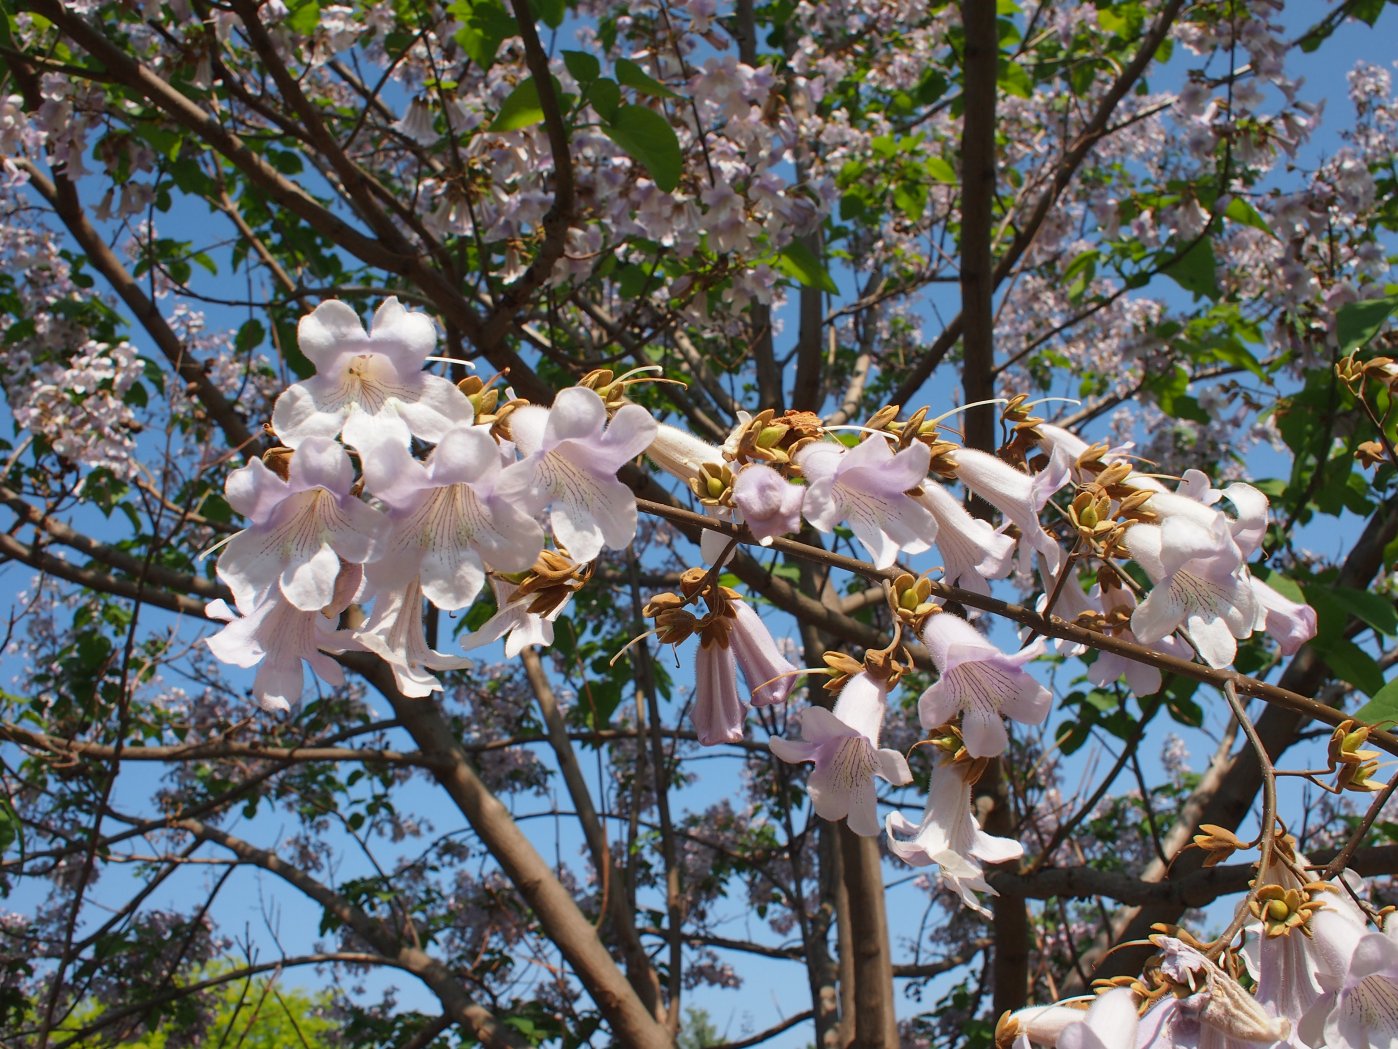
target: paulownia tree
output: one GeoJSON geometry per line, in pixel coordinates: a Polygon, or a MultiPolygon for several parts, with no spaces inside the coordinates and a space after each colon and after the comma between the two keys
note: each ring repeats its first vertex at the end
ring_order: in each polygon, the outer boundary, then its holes
{"type": "Polygon", "coordinates": [[[14,685],[0,697],[3,1042],[40,1047],[227,1038],[230,986],[269,996],[281,980],[330,989],[335,1015],[296,1037],[358,1045],[676,1045],[685,1011],[755,979],[781,985],[780,1013],[721,1044],[914,1045],[1387,1045],[1397,1036],[1398,952],[1384,918],[1395,857],[1382,753],[1398,754],[1390,665],[1398,536],[1389,316],[1398,109],[1385,68],[1359,63],[1317,149],[1320,114],[1293,70],[1350,19],[1386,28],[1375,0],[1346,0],[1289,29],[1272,0],[999,3],[401,0],[380,3],[34,0],[0,7],[0,327],[6,412],[0,544],[13,597],[4,649],[14,685]]]}

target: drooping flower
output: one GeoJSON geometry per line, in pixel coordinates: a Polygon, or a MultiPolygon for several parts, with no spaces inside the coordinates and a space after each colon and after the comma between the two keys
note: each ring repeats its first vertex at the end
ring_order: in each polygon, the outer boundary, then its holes
{"type": "Polygon", "coordinates": [[[926,445],[917,442],[894,455],[884,438],[873,436],[849,449],[832,442],[811,442],[796,451],[795,461],[809,482],[802,508],[807,521],[822,532],[831,532],[837,524],[846,523],[869,552],[877,568],[890,568],[900,551],[919,553],[929,549],[928,539],[935,527],[929,512],[906,494],[925,480],[931,455],[926,445]]]}
{"type": "Polygon", "coordinates": [[[965,620],[947,611],[927,618],[922,637],[941,676],[919,699],[919,717],[924,728],[935,729],[962,713],[962,733],[967,752],[973,757],[989,757],[1001,753],[1009,743],[1001,715],[1009,716],[1026,724],[1039,724],[1046,718],[1052,699],[1050,691],[1023,670],[1023,665],[1043,653],[1042,639],[1012,655],[1005,655],[965,620]]]}
{"type": "Polygon", "coordinates": [[[514,658],[528,645],[551,646],[554,639],[554,624],[582,583],[576,563],[556,551],[544,550],[529,573],[520,584],[492,575],[491,583],[496,599],[498,611],[478,629],[460,641],[463,650],[470,651],[504,637],[506,658],[514,658]]]}
{"type": "MultiPolygon", "coordinates": [[[[1162,679],[1159,669],[1144,662],[1103,650],[1088,668],[1088,679],[1097,686],[1106,687],[1124,675],[1128,689],[1138,696],[1149,696],[1160,690],[1162,679]]],[[[1097,592],[1109,625],[1122,623],[1123,618],[1128,624],[1136,606],[1135,596],[1125,586],[1112,586],[1097,592]]],[[[1169,636],[1157,640],[1146,646],[1156,651],[1181,658],[1189,658],[1189,649],[1175,637],[1169,636]]],[[[1127,624],[1112,630],[1113,635],[1123,640],[1142,644],[1127,624]]]]}
{"type": "Polygon", "coordinates": [[[734,479],[733,492],[734,503],[742,514],[744,522],[762,546],[769,545],[775,537],[799,530],[805,488],[789,482],[771,467],[760,463],[753,463],[741,470],[734,479]]]}
{"type": "Polygon", "coordinates": [[[343,669],[325,653],[360,648],[350,633],[336,629],[334,621],[317,611],[304,611],[294,606],[279,593],[273,590],[241,617],[220,598],[205,607],[208,617],[228,624],[204,641],[219,660],[241,668],[259,667],[253,683],[253,693],[263,710],[286,713],[300,699],[304,684],[303,660],[326,683],[336,686],[344,683],[343,669]]]}
{"type": "Polygon", "coordinates": [[[1324,911],[1315,915],[1311,923],[1314,936],[1334,968],[1316,973],[1324,992],[1300,1021],[1302,1038],[1313,1045],[1322,1043],[1330,1049],[1389,1049],[1398,1044],[1398,941],[1398,929],[1390,919],[1383,932],[1368,930],[1338,914],[1326,915],[1324,911]]]}
{"type": "Polygon", "coordinates": [[[554,536],[576,562],[585,563],[595,559],[603,548],[623,549],[635,538],[637,511],[633,492],[615,478],[619,469],[653,443],[658,425],[647,410],[635,404],[622,405],[608,425],[606,408],[599,394],[583,386],[561,390],[549,410],[530,405],[518,409],[508,418],[512,436],[524,459],[503,471],[496,485],[496,498],[511,501],[527,512],[537,512],[552,502],[550,520],[554,536]]]}
{"type": "Polygon", "coordinates": [[[373,613],[354,636],[363,646],[381,657],[392,669],[398,689],[409,698],[422,698],[442,689],[441,681],[429,671],[463,668],[470,665],[470,659],[444,654],[431,648],[427,642],[422,605],[423,593],[420,581],[415,578],[401,589],[381,591],[376,598],[373,613]]]}
{"type": "Polygon", "coordinates": [[[1316,637],[1318,622],[1315,610],[1308,605],[1297,603],[1286,597],[1266,582],[1250,575],[1249,580],[1254,595],[1258,602],[1260,621],[1257,626],[1279,643],[1281,655],[1292,656],[1308,641],[1316,637]]]}
{"type": "Polygon", "coordinates": [[[943,879],[961,898],[966,906],[988,917],[990,912],[975,894],[979,892],[999,895],[983,878],[983,863],[995,864],[1020,859],[1024,850],[1018,842],[990,835],[981,830],[972,811],[971,786],[963,774],[966,766],[940,760],[930,776],[928,797],[921,823],[914,825],[898,811],[890,813],[885,820],[889,850],[912,866],[939,865],[943,879]],[[909,840],[899,839],[898,834],[910,835],[909,840]]]}
{"type": "Polygon", "coordinates": [[[895,785],[907,784],[912,778],[906,761],[899,751],[879,748],[879,740],[886,702],[886,684],[863,671],[846,682],[832,710],[814,706],[801,713],[802,742],[771,739],[768,746],[778,758],[789,763],[808,762],[815,763],[806,786],[818,815],[832,821],[847,817],[850,830],[865,837],[878,835],[877,802],[873,779],[876,775],[895,785]]]}
{"type": "Polygon", "coordinates": [[[1139,1020],[1135,995],[1130,988],[1120,987],[1100,995],[1087,1010],[1058,1005],[1025,1008],[1008,1015],[997,1028],[997,1040],[1013,1038],[1016,1049],[1033,1044],[1051,1046],[1061,1049],[1135,1049],[1139,1020]]]}
{"type": "Polygon", "coordinates": [[[747,708],[738,691],[736,664],[728,643],[724,624],[718,622],[701,632],[695,672],[695,697],[691,717],[699,743],[704,746],[742,741],[747,708]]]}
{"type": "Polygon", "coordinates": [[[384,451],[394,479],[378,493],[390,507],[390,523],[369,576],[376,590],[396,587],[419,576],[424,594],[436,607],[451,611],[469,606],[484,586],[486,567],[505,572],[522,572],[531,567],[542,550],[545,536],[536,521],[511,502],[491,498],[502,467],[499,449],[485,428],[466,426],[448,431],[423,465],[398,448],[384,451]]]}
{"type": "Polygon", "coordinates": [[[1010,573],[1016,544],[1013,538],[995,530],[988,522],[972,517],[955,497],[943,486],[929,478],[921,487],[921,493],[917,498],[921,505],[929,511],[935,524],[935,544],[942,558],[946,582],[987,595],[990,591],[986,580],[1002,578],[1010,573]]]}
{"type": "Polygon", "coordinates": [[[384,520],[383,515],[349,493],[355,476],[343,446],[326,437],[307,438],[292,457],[286,482],[256,459],[230,474],[224,487],[231,507],[249,519],[249,527],[232,536],[219,560],[216,572],[232,589],[237,606],[247,614],[276,586],[294,607],[313,612],[331,604],[342,561],[361,564],[369,559],[384,520]]]}
{"type": "Polygon", "coordinates": [[[1290,1037],[1292,1027],[1288,1020],[1270,1015],[1262,1005],[1231,976],[1200,952],[1174,937],[1159,935],[1151,937],[1162,950],[1161,972],[1178,990],[1176,995],[1167,995],[1142,1017],[1136,1044],[1144,1049],[1163,1049],[1211,1045],[1227,1047],[1258,1043],[1265,1046],[1290,1037]]]}
{"type": "Polygon", "coordinates": [[[385,443],[408,448],[412,437],[435,443],[453,426],[470,424],[473,414],[469,400],[452,382],[421,370],[436,344],[435,328],[427,314],[406,311],[393,296],[379,306],[368,334],[355,310],[336,300],[324,301],[298,325],[298,346],[317,368],[316,375],[286,389],[273,407],[273,427],[286,445],[295,448],[311,437],[333,438],[343,433],[345,443],[359,451],[370,490],[389,475],[377,466],[374,449],[385,443]]]}
{"type": "Polygon", "coordinates": [[[755,611],[741,600],[730,602],[734,617],[733,627],[729,635],[729,642],[738,666],[749,689],[753,706],[764,707],[785,701],[796,684],[795,667],[780,653],[770,632],[755,611]]]}
{"type": "Polygon", "coordinates": [[[1126,531],[1126,547],[1155,585],[1132,615],[1132,631],[1143,644],[1152,644],[1183,627],[1190,643],[1205,662],[1214,667],[1228,666],[1236,656],[1236,641],[1251,635],[1258,617],[1258,601],[1224,516],[1218,513],[1207,530],[1185,516],[1168,516],[1162,525],[1137,524],[1126,531]]]}
{"type": "Polygon", "coordinates": [[[1058,542],[1044,530],[1039,521],[1039,513],[1052,495],[1068,481],[1069,465],[1065,454],[1056,452],[1045,469],[1034,475],[1023,473],[993,455],[970,448],[959,448],[955,453],[958,479],[974,494],[984,499],[1002,513],[1020,531],[1023,543],[1041,555],[1049,572],[1057,573],[1065,555],[1058,542]]]}

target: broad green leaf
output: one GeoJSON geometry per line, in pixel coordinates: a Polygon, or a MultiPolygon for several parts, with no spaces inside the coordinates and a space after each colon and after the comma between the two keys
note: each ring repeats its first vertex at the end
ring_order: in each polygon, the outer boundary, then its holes
{"type": "Polygon", "coordinates": [[[591,53],[574,50],[564,50],[562,54],[565,66],[570,74],[583,87],[600,77],[600,61],[591,53]]]}
{"type": "Polygon", "coordinates": [[[1352,715],[1355,719],[1371,724],[1377,724],[1383,722],[1398,722],[1398,679],[1394,679],[1375,692],[1369,702],[1362,706],[1352,715]]]}
{"type": "Polygon", "coordinates": [[[518,23],[499,0],[455,0],[448,8],[448,13],[454,16],[462,27],[454,34],[454,38],[472,60],[484,71],[490,68],[501,43],[507,38],[518,33],[518,23]]]}
{"type": "Polygon", "coordinates": [[[775,264],[776,269],[805,286],[818,288],[831,294],[838,294],[838,287],[818,257],[804,244],[798,241],[793,241],[781,250],[775,264]]]}
{"type": "Polygon", "coordinates": [[[1383,671],[1373,657],[1349,640],[1341,638],[1332,641],[1326,645],[1322,653],[1326,664],[1337,677],[1373,698],[1384,686],[1383,671]]]}
{"type": "Polygon", "coordinates": [[[683,168],[683,162],[678,139],[674,130],[662,115],[643,106],[628,103],[618,108],[614,119],[603,124],[602,129],[616,144],[645,168],[658,187],[668,192],[677,188],[683,168]]]}
{"type": "Polygon", "coordinates": [[[644,94],[664,98],[679,98],[677,94],[649,76],[640,66],[630,60],[618,58],[615,64],[616,77],[620,84],[630,87],[644,94]]]}
{"type": "Polygon", "coordinates": [[[505,100],[488,130],[497,132],[518,130],[543,122],[544,115],[535,82],[532,77],[519,83],[505,100]]]}
{"type": "MultiPolygon", "coordinates": [[[[1211,242],[1207,237],[1190,246],[1184,254],[1168,262],[1161,271],[1197,298],[1218,299],[1220,293],[1217,281],[1216,264],[1211,242]]],[[[1168,259],[1172,256],[1168,249],[1163,258],[1168,259]]]]}
{"type": "Polygon", "coordinates": [[[566,14],[566,0],[533,0],[534,6],[545,25],[552,29],[556,29],[561,26],[566,14]]]}
{"type": "Polygon", "coordinates": [[[1337,313],[1337,334],[1340,352],[1345,354],[1352,349],[1365,345],[1375,337],[1398,307],[1398,295],[1392,295],[1382,298],[1349,303],[1340,307],[1337,313]]]}
{"type": "Polygon", "coordinates": [[[320,22],[320,3],[316,0],[300,0],[289,5],[285,24],[288,28],[301,35],[309,37],[313,35],[320,22]]]}
{"type": "Polygon", "coordinates": [[[1233,197],[1229,202],[1223,213],[1225,217],[1236,223],[1258,229],[1276,239],[1276,235],[1266,220],[1248,200],[1242,197],[1233,197]]]}
{"type": "Polygon", "coordinates": [[[593,109],[603,119],[609,121],[615,120],[621,101],[620,89],[616,82],[609,78],[601,78],[592,83],[588,90],[588,96],[593,109]]]}
{"type": "Polygon", "coordinates": [[[948,161],[941,157],[929,157],[925,163],[926,172],[936,181],[946,184],[956,184],[958,180],[955,169],[948,161]]]}
{"type": "Polygon", "coordinates": [[[1023,67],[1016,62],[1002,59],[1000,64],[999,79],[999,86],[1005,94],[1024,99],[1030,98],[1033,94],[1033,81],[1023,67]]]}

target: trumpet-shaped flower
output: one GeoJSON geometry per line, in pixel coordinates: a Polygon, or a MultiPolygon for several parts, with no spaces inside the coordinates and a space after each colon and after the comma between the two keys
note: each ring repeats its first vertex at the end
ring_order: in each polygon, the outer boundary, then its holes
{"type": "Polygon", "coordinates": [[[807,520],[822,532],[831,532],[838,523],[846,522],[868,551],[879,569],[891,567],[899,551],[918,553],[927,550],[935,525],[929,513],[906,493],[925,481],[931,456],[926,445],[916,443],[894,455],[883,438],[874,436],[849,449],[831,442],[813,442],[798,450],[794,459],[809,482],[802,509],[807,520]]]}
{"type": "Polygon", "coordinates": [[[1268,584],[1250,575],[1249,582],[1259,607],[1259,621],[1256,625],[1278,642],[1282,656],[1292,656],[1308,641],[1315,637],[1318,627],[1316,612],[1309,606],[1292,601],[1268,584]]]}
{"type": "Polygon", "coordinates": [[[1155,1048],[1213,1046],[1229,1049],[1255,1043],[1267,1046],[1290,1037],[1293,1027],[1287,1019],[1274,1016],[1233,978],[1197,950],[1173,937],[1156,935],[1153,939],[1162,950],[1161,972],[1190,993],[1183,997],[1168,995],[1142,1017],[1137,1039],[1137,1046],[1155,1048]]]}
{"type": "Polygon", "coordinates": [[[947,612],[928,617],[922,637],[940,674],[939,680],[927,689],[919,699],[919,717],[924,728],[933,729],[950,721],[959,711],[962,715],[962,733],[967,752],[974,757],[988,757],[1002,753],[1008,743],[1002,713],[1026,724],[1039,724],[1046,718],[1052,699],[1050,691],[1023,670],[1023,665],[1043,653],[1042,641],[1038,641],[1013,655],[1005,655],[962,618],[947,612]]]}
{"type": "Polygon", "coordinates": [[[926,806],[921,822],[915,826],[899,812],[890,812],[885,821],[890,851],[912,866],[940,865],[943,880],[961,897],[966,906],[988,917],[990,912],[974,893],[981,892],[998,895],[983,879],[983,863],[995,864],[1019,859],[1024,853],[1020,843],[990,835],[981,830],[972,812],[971,786],[963,774],[962,767],[942,760],[932,769],[926,806]],[[908,840],[900,839],[897,834],[911,835],[908,840]]]}
{"type": "Polygon", "coordinates": [[[286,713],[300,699],[304,684],[303,660],[324,681],[332,685],[344,684],[344,675],[340,665],[324,653],[359,648],[349,632],[337,630],[333,621],[317,611],[303,611],[276,592],[269,593],[241,618],[221,599],[211,602],[206,609],[208,617],[228,624],[205,641],[217,659],[238,667],[259,667],[253,683],[253,693],[263,710],[286,713]]]}
{"type": "Polygon", "coordinates": [[[805,489],[789,482],[771,467],[760,463],[752,463],[738,473],[733,483],[733,500],[742,514],[744,522],[762,546],[769,545],[775,537],[796,531],[799,527],[805,489]]]}
{"type": "Polygon", "coordinates": [[[691,717],[699,743],[704,746],[742,741],[747,708],[739,693],[735,660],[721,629],[711,628],[702,635],[696,659],[695,698],[691,717]]]}
{"type": "Polygon", "coordinates": [[[1060,544],[1042,528],[1038,515],[1050,497],[1067,482],[1070,470],[1065,453],[1055,452],[1046,468],[1035,476],[1023,473],[993,455],[970,448],[956,450],[957,476],[968,489],[1001,511],[1019,530],[1024,544],[1041,554],[1050,573],[1057,573],[1064,556],[1060,544]]]}
{"type": "Polygon", "coordinates": [[[623,405],[608,424],[606,407],[596,392],[580,386],[561,390],[550,410],[534,406],[519,407],[509,418],[512,436],[524,459],[503,471],[496,485],[496,499],[511,501],[527,512],[538,512],[552,501],[550,520],[554,536],[576,562],[584,563],[595,559],[603,548],[623,549],[633,540],[638,520],[634,494],[615,478],[619,468],[653,444],[658,424],[646,409],[634,404],[623,405]]]}
{"type": "Polygon", "coordinates": [[[1387,932],[1371,931],[1339,914],[1328,915],[1323,910],[1312,918],[1312,928],[1318,945],[1334,968],[1316,973],[1324,992],[1301,1020],[1301,1037],[1311,1044],[1323,1044],[1331,1049],[1390,1049],[1398,1044],[1398,930],[1390,922],[1387,932]]]}
{"type": "Polygon", "coordinates": [[[1208,529],[1181,515],[1168,516],[1162,525],[1137,524],[1126,531],[1126,547],[1156,586],[1132,614],[1132,630],[1141,643],[1150,645],[1182,627],[1199,656],[1212,667],[1229,666],[1236,654],[1236,640],[1250,636],[1256,623],[1260,606],[1224,516],[1219,514],[1208,529]]]}
{"type": "Polygon", "coordinates": [[[504,572],[522,572],[531,567],[544,546],[544,535],[538,524],[514,504],[492,498],[494,486],[503,469],[498,447],[485,428],[466,426],[448,431],[423,465],[398,448],[384,451],[393,472],[393,480],[379,493],[390,506],[390,525],[369,575],[376,590],[393,588],[419,575],[424,595],[436,606],[448,611],[465,607],[473,602],[484,584],[486,566],[504,572]]]}
{"type": "Polygon", "coordinates": [[[733,599],[726,606],[731,614],[709,623],[700,632],[700,646],[696,661],[696,687],[694,711],[692,716],[699,742],[704,746],[742,740],[747,707],[738,690],[737,672],[741,672],[755,706],[768,706],[784,700],[795,685],[795,668],[779,652],[773,639],[759,616],[744,601],[733,599]]]}
{"type": "Polygon", "coordinates": [[[552,646],[554,639],[554,623],[567,605],[567,600],[560,601],[542,612],[533,611],[535,599],[533,594],[522,598],[515,597],[519,586],[492,576],[491,582],[496,598],[498,611],[478,629],[461,641],[462,650],[470,651],[505,637],[505,656],[513,659],[528,645],[552,646]]]}
{"type": "MultiPolygon", "coordinates": [[[[1160,689],[1162,680],[1159,669],[1141,661],[1106,651],[1099,651],[1097,658],[1088,668],[1088,680],[1104,688],[1124,675],[1128,689],[1138,696],[1152,695],[1160,689]]],[[[1101,595],[1102,611],[1110,615],[1114,612],[1131,614],[1136,606],[1135,596],[1124,586],[1113,586],[1101,595]]],[[[1175,637],[1163,637],[1147,646],[1156,651],[1181,658],[1189,658],[1189,649],[1175,637]]],[[[1129,627],[1116,632],[1116,636],[1124,640],[1140,643],[1129,627]]],[[[1065,591],[1074,585],[1070,582],[1065,591]]]]}
{"type": "Polygon", "coordinates": [[[317,368],[316,375],[286,389],[273,407],[273,426],[285,444],[295,449],[310,437],[333,438],[342,433],[346,443],[360,452],[370,490],[391,476],[375,464],[374,449],[387,442],[407,449],[413,436],[435,443],[452,427],[471,423],[473,412],[469,401],[449,380],[423,372],[423,363],[436,346],[436,331],[427,314],[409,312],[392,296],[378,308],[368,334],[354,309],[334,299],[322,303],[298,325],[298,346],[317,368]]]}
{"type": "Polygon", "coordinates": [[[415,578],[401,589],[381,592],[376,599],[374,612],[355,636],[364,647],[380,656],[392,668],[398,689],[407,697],[422,698],[442,689],[441,681],[430,670],[457,669],[471,665],[469,659],[443,654],[431,648],[426,639],[422,605],[423,593],[419,580],[415,578]]]}
{"type": "Polygon", "coordinates": [[[989,523],[972,517],[961,504],[945,487],[929,478],[922,486],[918,501],[932,516],[935,526],[935,543],[942,558],[944,576],[947,582],[987,595],[990,591],[986,580],[1002,578],[1011,572],[1015,542],[1013,538],[995,530],[989,523]]]}
{"type": "Polygon", "coordinates": [[[795,668],[781,653],[766,626],[754,610],[742,601],[734,601],[731,606],[735,617],[729,640],[736,662],[751,693],[753,706],[764,707],[785,701],[796,684],[795,668]]]}
{"type": "Polygon", "coordinates": [[[312,437],[303,442],[291,459],[288,481],[282,480],[256,458],[228,476],[225,489],[230,506],[250,520],[249,527],[232,536],[218,562],[218,575],[230,586],[238,608],[247,613],[276,586],[293,606],[304,611],[316,611],[331,604],[343,561],[359,564],[370,559],[384,516],[350,494],[354,471],[342,446],[330,438],[312,437]]]}
{"type": "Polygon", "coordinates": [[[907,784],[913,778],[903,755],[895,750],[878,748],[886,701],[886,685],[865,673],[858,673],[846,683],[831,711],[815,706],[801,713],[802,742],[772,739],[768,745],[778,758],[789,763],[812,762],[815,766],[806,785],[818,816],[833,821],[847,817],[850,830],[863,836],[876,836],[879,831],[876,796],[873,779],[876,775],[895,785],[907,784]]]}
{"type": "Polygon", "coordinates": [[[1034,1044],[1055,1046],[1059,1049],[1135,1049],[1139,1022],[1135,994],[1128,988],[1117,988],[1098,997],[1088,1009],[1076,1009],[1058,1005],[1021,1009],[1010,1015],[1007,1024],[1015,1038],[1016,1049],[1034,1044]]]}

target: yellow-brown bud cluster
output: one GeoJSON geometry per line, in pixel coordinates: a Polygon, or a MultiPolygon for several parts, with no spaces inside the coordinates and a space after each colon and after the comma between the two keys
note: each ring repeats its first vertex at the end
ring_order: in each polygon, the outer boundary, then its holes
{"type": "Polygon", "coordinates": [[[763,462],[780,465],[789,463],[796,447],[804,441],[819,439],[823,436],[824,430],[820,417],[809,411],[788,411],[778,418],[772,409],[766,409],[752,418],[731,437],[735,459],[747,462],[763,462]]]}
{"type": "Polygon", "coordinates": [[[519,582],[515,600],[533,598],[525,610],[530,613],[546,617],[561,607],[577,591],[583,588],[592,575],[592,563],[580,566],[559,552],[545,549],[539,556],[535,563],[519,582]]]}
{"type": "Polygon", "coordinates": [[[1337,774],[1336,788],[1340,791],[1372,792],[1383,789],[1385,784],[1371,779],[1378,769],[1379,751],[1364,749],[1371,732],[1371,727],[1348,718],[1334,730],[1328,746],[1328,756],[1332,770],[1337,774]]]}

